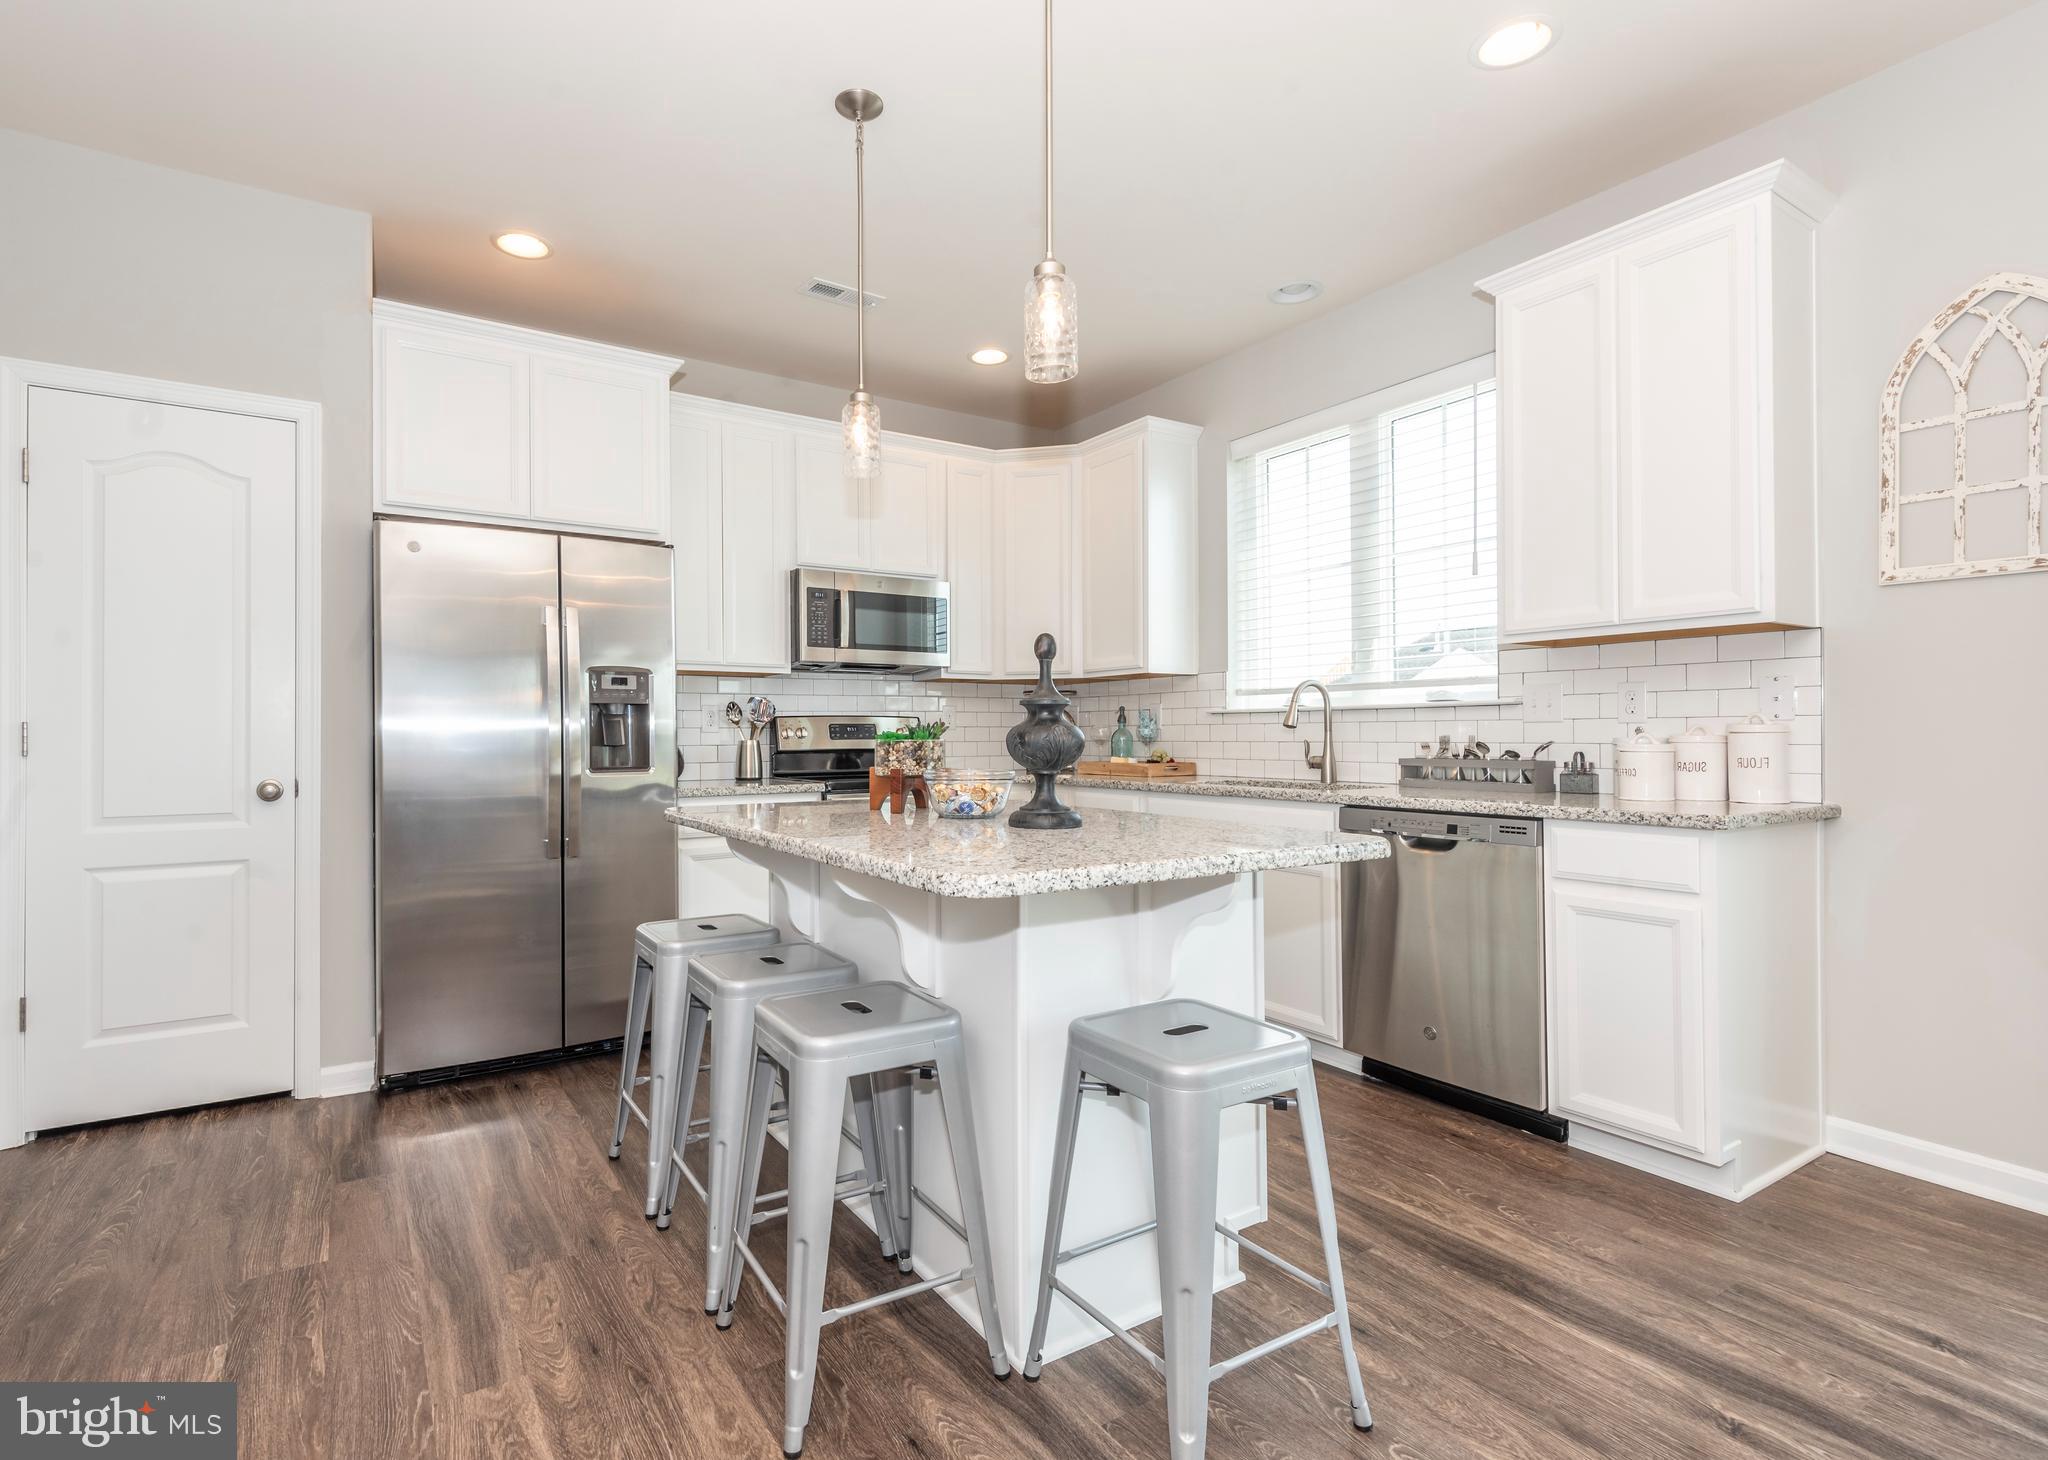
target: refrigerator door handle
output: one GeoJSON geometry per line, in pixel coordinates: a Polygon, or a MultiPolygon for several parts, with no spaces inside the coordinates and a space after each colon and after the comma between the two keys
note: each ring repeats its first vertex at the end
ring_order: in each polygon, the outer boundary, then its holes
{"type": "Polygon", "coordinates": [[[564,706],[560,721],[565,741],[563,760],[564,778],[561,798],[564,856],[571,858],[580,857],[580,842],[585,710],[579,610],[572,605],[564,608],[565,681],[564,706]]]}
{"type": "Polygon", "coordinates": [[[561,856],[562,767],[563,763],[560,662],[560,637],[554,604],[543,606],[543,712],[546,724],[547,761],[545,778],[543,846],[546,858],[552,860],[561,856]]]}

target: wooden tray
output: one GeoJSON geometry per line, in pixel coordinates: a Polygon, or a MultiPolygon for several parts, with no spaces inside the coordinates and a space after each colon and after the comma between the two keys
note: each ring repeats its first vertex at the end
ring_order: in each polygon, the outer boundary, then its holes
{"type": "Polygon", "coordinates": [[[1185,760],[1157,763],[1133,759],[1106,759],[1076,763],[1074,771],[1078,777],[1106,777],[1148,779],[1191,778],[1197,774],[1196,762],[1185,760]]]}

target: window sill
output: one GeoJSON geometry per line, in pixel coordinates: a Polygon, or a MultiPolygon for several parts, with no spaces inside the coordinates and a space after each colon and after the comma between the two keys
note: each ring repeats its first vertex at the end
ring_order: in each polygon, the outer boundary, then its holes
{"type": "MultiPolygon", "coordinates": [[[[1520,697],[1447,700],[1409,700],[1389,702],[1349,702],[1340,697],[1333,697],[1332,708],[1333,712],[1426,709],[1453,712],[1463,709],[1494,707],[1519,706],[1524,702],[1520,697]]],[[[1212,708],[1205,713],[1218,716],[1278,715],[1284,713],[1284,704],[1261,706],[1212,708]]],[[[1320,697],[1305,697],[1301,708],[1321,711],[1320,697]]]]}

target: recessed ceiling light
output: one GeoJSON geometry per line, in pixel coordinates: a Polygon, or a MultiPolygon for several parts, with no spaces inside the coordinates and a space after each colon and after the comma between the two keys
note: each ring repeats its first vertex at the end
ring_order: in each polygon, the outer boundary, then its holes
{"type": "Polygon", "coordinates": [[[1490,69],[1504,69],[1520,65],[1538,56],[1550,46],[1554,38],[1554,29],[1548,21],[1539,17],[1529,16],[1503,23],[1486,35],[1473,49],[1472,58],[1477,65],[1490,69]]]}
{"type": "Polygon", "coordinates": [[[536,235],[520,231],[507,231],[494,236],[493,241],[496,247],[504,253],[520,259],[536,260],[548,257],[551,252],[550,246],[536,235]]]}
{"type": "Polygon", "coordinates": [[[1269,301],[1283,305],[1292,305],[1304,303],[1314,299],[1322,293],[1323,287],[1318,281],[1306,280],[1282,285],[1269,292],[1269,301]]]}
{"type": "Polygon", "coordinates": [[[972,363],[982,366],[993,366],[1005,363],[1009,357],[1005,350],[994,347],[985,347],[974,351],[970,356],[972,363]]]}

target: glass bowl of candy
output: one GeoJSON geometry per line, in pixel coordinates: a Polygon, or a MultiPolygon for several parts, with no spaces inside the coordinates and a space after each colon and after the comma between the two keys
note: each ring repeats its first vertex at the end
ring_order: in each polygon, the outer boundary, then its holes
{"type": "Polygon", "coordinates": [[[927,772],[926,781],[935,813],[942,818],[961,820],[984,820],[1000,814],[1006,806],[1016,774],[1013,770],[989,770],[957,769],[948,767],[927,772]]]}

